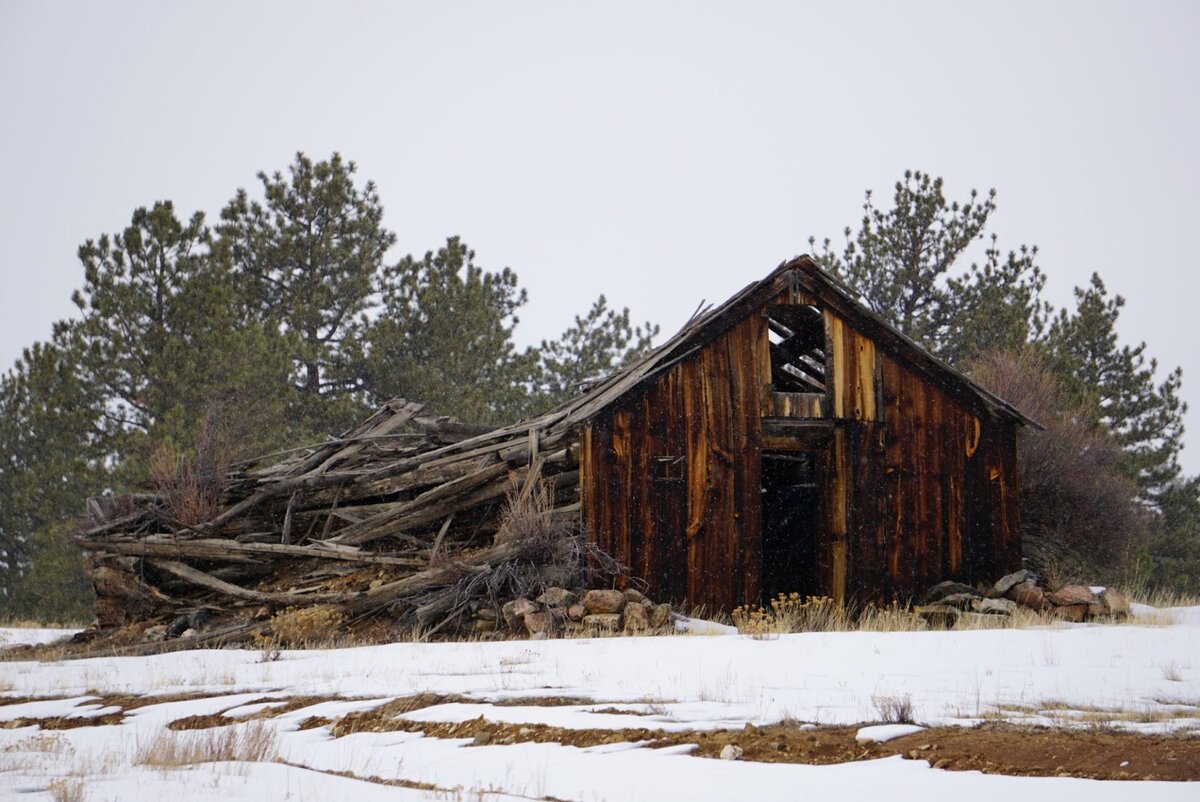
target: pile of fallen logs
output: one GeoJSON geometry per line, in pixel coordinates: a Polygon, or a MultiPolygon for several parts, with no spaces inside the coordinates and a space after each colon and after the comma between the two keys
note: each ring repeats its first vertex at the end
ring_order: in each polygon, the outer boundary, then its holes
{"type": "Polygon", "coordinates": [[[232,640],[263,629],[262,622],[280,610],[297,606],[327,606],[349,623],[382,613],[406,626],[430,632],[469,621],[483,602],[496,608],[509,599],[565,584],[583,585],[582,570],[617,571],[615,564],[592,551],[578,530],[578,449],[571,426],[549,426],[557,417],[536,419],[496,430],[423,415],[421,404],[396,399],[344,435],[322,444],[244,462],[229,470],[209,520],[186,521],[167,495],[152,493],[90,500],[91,523],[75,538],[87,555],[97,596],[96,611],[98,629],[180,620],[203,610],[208,632],[192,632],[188,638],[232,640]]]}

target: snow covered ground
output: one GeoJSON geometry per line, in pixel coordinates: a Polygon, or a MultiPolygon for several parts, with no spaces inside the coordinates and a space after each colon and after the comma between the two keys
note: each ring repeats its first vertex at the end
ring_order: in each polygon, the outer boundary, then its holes
{"type": "Polygon", "coordinates": [[[300,729],[301,722],[318,715],[332,719],[416,693],[458,694],[469,700],[426,706],[402,715],[418,722],[492,721],[583,729],[651,728],[674,732],[765,725],[785,718],[819,725],[879,722],[879,700],[909,698],[915,719],[923,725],[968,724],[992,717],[1061,726],[1107,716],[1115,726],[1144,731],[1200,731],[1200,607],[1174,610],[1171,625],[1061,625],[1043,628],[953,632],[804,634],[765,639],[728,635],[392,645],[338,650],[285,652],[272,662],[256,651],[206,650],[147,657],[0,663],[0,688],[7,697],[63,697],[0,707],[0,767],[0,798],[51,799],[51,781],[61,794],[77,785],[86,800],[174,799],[326,799],[338,793],[356,799],[736,800],[858,798],[1087,799],[1198,799],[1200,791],[1192,784],[1004,776],[932,769],[927,761],[896,758],[824,766],[701,759],[687,754],[689,746],[649,749],[632,742],[582,747],[537,742],[470,746],[470,738],[426,737],[420,731],[359,732],[334,739],[328,726],[300,729]],[[172,769],[137,764],[135,757],[179,718],[225,712],[232,719],[261,711],[264,697],[281,700],[302,695],[328,699],[270,718],[216,729],[234,733],[269,728],[281,761],[208,763],[172,769]],[[121,710],[98,701],[118,694],[175,695],[177,699],[130,709],[120,724],[41,731],[16,719],[103,715],[121,710]],[[551,706],[513,704],[513,700],[577,696],[580,703],[551,706]],[[333,774],[408,782],[403,788],[333,774]]]}

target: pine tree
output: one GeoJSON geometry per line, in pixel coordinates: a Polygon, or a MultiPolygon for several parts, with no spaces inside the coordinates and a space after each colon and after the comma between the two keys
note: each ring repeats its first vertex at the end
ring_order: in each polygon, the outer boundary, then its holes
{"type": "Polygon", "coordinates": [[[1184,428],[1183,417],[1188,407],[1181,399],[1182,370],[1177,367],[1156,383],[1157,360],[1147,356],[1145,341],[1133,346],[1120,344],[1116,328],[1121,309],[1126,302],[1120,295],[1110,296],[1100,276],[1094,273],[1088,287],[1075,289],[1076,311],[1062,310],[1050,326],[1043,343],[1076,397],[1089,400],[1094,424],[1106,427],[1124,449],[1123,472],[1137,482],[1143,499],[1156,504],[1163,490],[1179,478],[1181,470],[1178,460],[1184,428]]]}
{"type": "Polygon", "coordinates": [[[258,428],[247,448],[272,446],[300,432],[287,424],[289,407],[297,402],[289,381],[289,340],[267,323],[253,319],[226,262],[210,253],[208,232],[199,213],[183,224],[168,201],[134,211],[131,225],[118,235],[86,241],[79,251],[84,268],[84,286],[73,295],[82,319],[62,327],[77,346],[79,379],[101,403],[99,423],[128,482],[145,476],[145,459],[154,443],[169,440],[186,450],[200,421],[217,407],[242,421],[241,431],[248,438],[250,421],[258,428]]]}
{"type": "Polygon", "coordinates": [[[56,335],[57,344],[37,344],[27,349],[14,368],[0,378],[0,500],[0,597],[0,604],[11,614],[25,611],[13,610],[15,588],[39,552],[39,534],[71,517],[83,514],[83,499],[104,489],[108,481],[106,441],[98,425],[102,403],[78,377],[77,355],[61,329],[56,335]]]}
{"type": "Polygon", "coordinates": [[[556,341],[542,341],[540,352],[540,397],[537,403],[548,408],[562,402],[579,392],[586,381],[604,376],[646,353],[660,328],[648,322],[636,327],[632,326],[628,308],[618,311],[608,308],[606,296],[600,295],[585,316],[576,316],[573,325],[556,341]]]}
{"type": "Polygon", "coordinates": [[[421,260],[407,255],[385,271],[381,287],[383,310],[368,332],[369,352],[365,360],[366,385],[377,398],[404,397],[424,402],[432,411],[472,422],[498,424],[509,423],[528,411],[530,385],[537,363],[537,351],[516,349],[512,334],[519,320],[515,312],[527,302],[527,294],[510,268],[492,273],[475,264],[475,253],[456,236],[436,252],[427,252],[421,260]]]}
{"type": "Polygon", "coordinates": [[[371,307],[373,287],[395,236],[382,225],[383,209],[373,182],[367,181],[360,190],[354,183],[355,164],[334,153],[328,161],[317,162],[298,152],[285,177],[281,172],[257,174],[263,190],[263,202],[253,200],[241,189],[222,212],[217,245],[227,255],[262,317],[292,336],[295,382],[308,401],[307,414],[313,426],[332,431],[347,425],[363,411],[357,402],[363,385],[353,366],[361,364],[365,324],[361,315],[371,307]]]}

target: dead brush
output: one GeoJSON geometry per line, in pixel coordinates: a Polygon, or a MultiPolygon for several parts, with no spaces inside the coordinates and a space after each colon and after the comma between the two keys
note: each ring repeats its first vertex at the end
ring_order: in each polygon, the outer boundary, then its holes
{"type": "Polygon", "coordinates": [[[445,584],[394,605],[393,609],[402,623],[418,633],[421,641],[470,621],[470,615],[483,606],[499,611],[505,602],[518,598],[535,598],[551,586],[579,590],[600,583],[608,584],[630,573],[627,569],[589,540],[576,519],[553,515],[553,486],[540,480],[532,485],[513,485],[508,491],[495,538],[496,545],[508,545],[509,553],[506,558],[484,568],[447,564],[445,584]]]}
{"type": "Polygon", "coordinates": [[[245,724],[177,732],[168,730],[156,736],[153,740],[138,747],[134,757],[134,764],[162,768],[176,768],[202,763],[228,761],[261,762],[273,761],[278,757],[276,735],[270,726],[260,720],[245,724]]]}
{"type": "Polygon", "coordinates": [[[54,802],[82,802],[85,798],[85,784],[79,779],[59,778],[49,782],[46,790],[54,802]]]}
{"type": "Polygon", "coordinates": [[[913,705],[911,696],[906,695],[872,695],[872,702],[878,713],[881,722],[889,724],[910,724],[915,723],[913,705]]]}
{"type": "Polygon", "coordinates": [[[312,607],[310,608],[296,608],[280,611],[270,621],[271,637],[261,641],[265,653],[273,652],[277,654],[280,647],[291,648],[309,648],[333,645],[338,641],[344,619],[340,612],[326,607],[312,607]]]}
{"type": "Polygon", "coordinates": [[[215,412],[209,412],[197,427],[194,451],[188,455],[170,441],[159,444],[150,455],[149,464],[152,483],[160,496],[170,518],[189,527],[211,519],[220,511],[222,498],[227,488],[227,476],[236,450],[215,412]]]}
{"type": "Polygon", "coordinates": [[[755,605],[741,605],[730,614],[735,626],[743,633],[758,637],[790,633],[843,631],[853,628],[852,620],[848,612],[831,598],[824,596],[802,596],[795,592],[788,594],[781,593],[770,602],[770,609],[755,605]]]}

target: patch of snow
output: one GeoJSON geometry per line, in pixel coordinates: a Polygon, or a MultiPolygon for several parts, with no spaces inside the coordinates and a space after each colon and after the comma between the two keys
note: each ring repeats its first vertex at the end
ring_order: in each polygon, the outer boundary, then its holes
{"type": "Polygon", "coordinates": [[[859,729],[855,737],[858,743],[883,743],[890,740],[923,731],[925,727],[913,724],[884,724],[863,727],[859,729]]]}
{"type": "Polygon", "coordinates": [[[707,635],[711,636],[726,635],[737,635],[738,631],[736,627],[702,619],[698,619],[682,617],[676,617],[675,622],[675,631],[698,635],[707,635]]]}
{"type": "Polygon", "coordinates": [[[82,631],[79,629],[39,628],[0,627],[0,647],[19,645],[38,645],[52,643],[82,631]]]}

